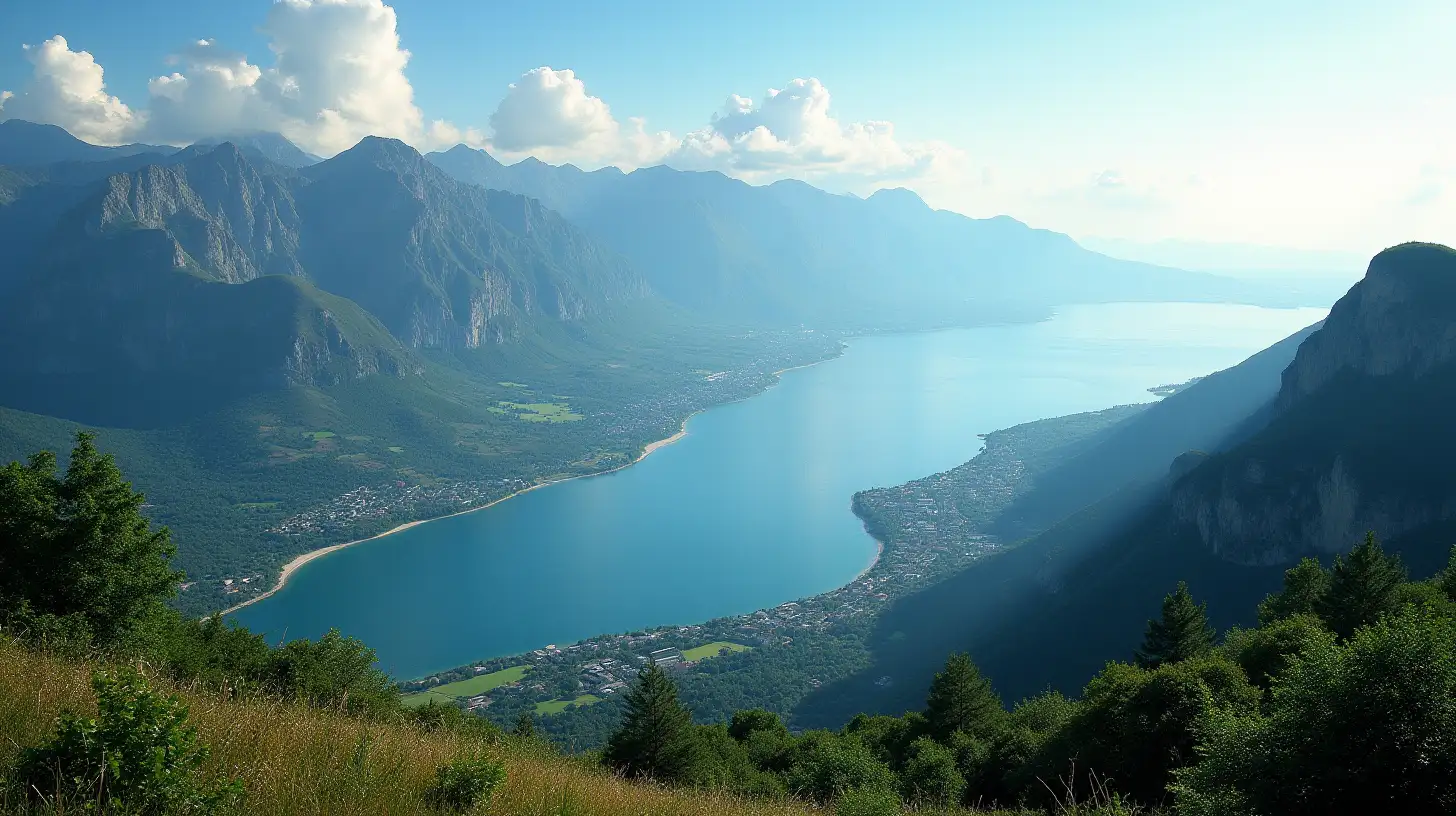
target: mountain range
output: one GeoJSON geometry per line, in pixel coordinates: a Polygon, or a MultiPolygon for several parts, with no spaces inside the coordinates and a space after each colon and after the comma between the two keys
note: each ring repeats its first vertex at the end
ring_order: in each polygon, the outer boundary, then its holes
{"type": "Polygon", "coordinates": [[[1300,298],[1257,283],[1119,260],[1085,250],[1064,234],[1032,228],[1010,217],[975,219],[927,206],[913,191],[884,189],[867,198],[831,194],[795,180],[756,187],[714,172],[687,172],[655,166],[627,173],[612,167],[586,173],[570,165],[555,167],[530,158],[505,166],[488,154],[462,145],[426,157],[458,180],[535,197],[629,258],[662,296],[693,309],[716,309],[739,318],[856,329],[917,328],[1039,315],[1060,304],[1124,301],[1236,301],[1275,305],[1298,305],[1300,298]]]}
{"type": "Polygon", "coordinates": [[[717,174],[654,168],[586,172],[529,160],[508,166],[465,146],[425,157],[399,141],[372,137],[324,161],[272,133],[247,133],[187,146],[92,146],[55,127],[8,120],[0,127],[0,455],[61,448],[76,423],[99,428],[154,500],[154,514],[178,533],[183,566],[196,575],[271,569],[299,549],[332,542],[277,538],[269,526],[375,480],[428,485],[479,476],[533,478],[590,471],[627,458],[712,401],[743,396],[776,367],[823,357],[838,330],[895,330],[1042,318],[1063,304],[1131,299],[1220,300],[1281,304],[1284,295],[1227,278],[1123,261],[1086,251],[1069,238],[1003,217],[979,220],[932,209],[908,190],[886,190],[864,199],[830,194],[795,181],[757,187],[717,174]],[[734,385],[705,383],[700,372],[768,367],[734,385]],[[577,422],[522,421],[530,405],[546,405],[577,422]]]}

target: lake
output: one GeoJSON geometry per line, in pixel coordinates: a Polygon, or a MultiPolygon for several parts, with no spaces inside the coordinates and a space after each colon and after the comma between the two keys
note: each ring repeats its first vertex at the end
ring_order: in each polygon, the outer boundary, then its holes
{"type": "Polygon", "coordinates": [[[235,613],[236,620],[271,637],[317,637],[333,626],[375,647],[381,668],[405,679],[495,656],[577,641],[590,636],[746,613],[842,586],[870,564],[877,548],[849,508],[853,492],[897,484],[959,465],[980,450],[977,435],[1031,420],[1155,399],[1146,389],[1224,368],[1324,317],[1327,310],[1196,304],[1115,304],[1068,308],[1047,322],[855,339],[840,358],[783,374],[781,382],[755,398],[706,411],[690,420],[686,437],[624,470],[540,488],[479,512],[438,520],[331,554],[299,568],[282,591],[235,613]]]}

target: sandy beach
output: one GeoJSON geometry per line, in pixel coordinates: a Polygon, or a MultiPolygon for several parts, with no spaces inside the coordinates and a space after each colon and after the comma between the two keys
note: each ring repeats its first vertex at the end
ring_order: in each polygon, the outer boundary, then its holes
{"type": "Polygon", "coordinates": [[[282,589],[292,574],[309,562],[345,548],[386,537],[425,523],[484,510],[530,491],[578,479],[599,476],[618,471],[638,463],[651,454],[684,438],[687,434],[687,423],[696,413],[684,419],[679,431],[671,436],[648,444],[640,455],[628,463],[610,469],[592,473],[545,481],[512,493],[483,505],[447,515],[413,521],[400,525],[380,534],[356,540],[328,546],[299,555],[283,566],[278,582],[267,591],[226,609],[220,614],[227,615],[269,597],[282,589]]]}
{"type": "MultiPolygon", "coordinates": [[[[688,423],[699,411],[690,415],[682,421],[679,431],[669,437],[649,443],[638,457],[625,464],[598,472],[545,481],[509,494],[486,504],[443,516],[409,522],[373,536],[352,541],[328,546],[299,555],[283,566],[277,583],[270,589],[224,610],[220,614],[227,615],[273,595],[283,588],[292,574],[309,562],[345,548],[386,537],[425,523],[484,510],[515,497],[534,490],[578,479],[599,476],[618,471],[638,463],[649,455],[686,437],[688,423]]],[[[818,365],[826,360],[822,360],[772,372],[776,379],[786,372],[818,365]]]]}

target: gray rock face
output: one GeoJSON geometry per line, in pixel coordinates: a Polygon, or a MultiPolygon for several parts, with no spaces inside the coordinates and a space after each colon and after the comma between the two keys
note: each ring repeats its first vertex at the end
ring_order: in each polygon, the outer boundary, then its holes
{"type": "Polygon", "coordinates": [[[1365,278],[1334,305],[1324,328],[1309,338],[1299,349],[1294,361],[1285,373],[1278,404],[1285,408],[1314,393],[1340,373],[1351,373],[1365,378],[1397,374],[1419,378],[1456,355],[1456,314],[1439,306],[1454,306],[1440,282],[1408,268],[1424,256],[1439,258],[1438,249],[1411,248],[1401,252],[1385,252],[1373,258],[1365,278]]]}
{"type": "Polygon", "coordinates": [[[1373,260],[1366,277],[1333,307],[1323,327],[1306,339],[1285,371],[1269,425],[1248,442],[1192,468],[1175,469],[1171,500],[1175,521],[1193,527],[1205,545],[1221,557],[1243,564],[1273,565],[1305,556],[1344,552],[1369,530],[1391,539],[1456,515],[1456,484],[1438,467],[1426,468],[1455,442],[1441,413],[1456,380],[1456,251],[1432,245],[1410,244],[1384,251],[1373,260]]]}

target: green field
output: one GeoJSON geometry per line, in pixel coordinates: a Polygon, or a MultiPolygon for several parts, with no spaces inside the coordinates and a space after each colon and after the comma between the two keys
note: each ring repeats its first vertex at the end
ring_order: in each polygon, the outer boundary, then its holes
{"type": "Polygon", "coordinates": [[[321,441],[335,437],[335,433],[331,431],[323,430],[319,431],[314,431],[304,434],[316,441],[321,441]]]}
{"type": "Polygon", "coordinates": [[[421,692],[405,695],[402,699],[405,705],[415,707],[426,704],[432,700],[443,702],[449,702],[482,694],[499,687],[520,681],[530,669],[527,665],[521,665],[446,684],[421,692]]]}
{"type": "Polygon", "coordinates": [[[402,453],[404,450],[404,448],[400,446],[390,446],[387,448],[390,452],[397,453],[402,453]]]}
{"type": "Polygon", "coordinates": [[[751,650],[752,647],[730,642],[723,642],[719,641],[706,644],[683,651],[685,660],[694,662],[704,659],[716,657],[720,655],[721,650],[727,649],[733,652],[741,652],[751,650]]]}
{"type": "Polygon", "coordinates": [[[561,713],[570,705],[583,706],[591,705],[599,702],[603,699],[588,693],[571,700],[553,700],[537,703],[535,707],[535,713],[539,715],[549,715],[561,713]]]}
{"type": "Polygon", "coordinates": [[[517,418],[531,422],[543,422],[554,423],[578,421],[584,418],[582,414],[574,413],[566,403],[517,403],[506,401],[501,401],[497,404],[503,409],[517,412],[517,418]]]}

